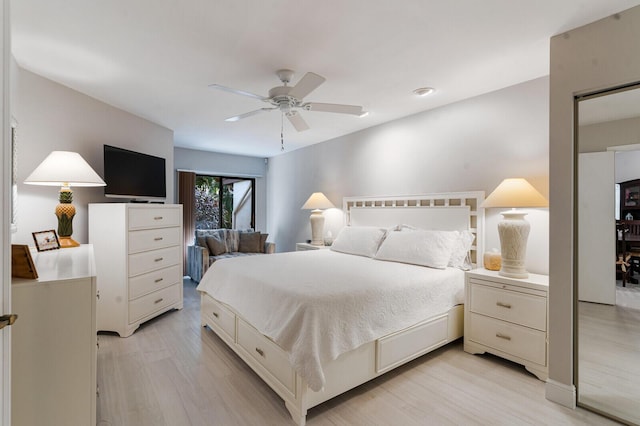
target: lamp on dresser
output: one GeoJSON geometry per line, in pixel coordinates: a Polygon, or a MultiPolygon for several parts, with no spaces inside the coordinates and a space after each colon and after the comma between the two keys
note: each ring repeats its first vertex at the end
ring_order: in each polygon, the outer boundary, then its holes
{"type": "Polygon", "coordinates": [[[304,204],[301,209],[306,210],[312,210],[310,217],[310,221],[312,230],[312,236],[311,245],[322,246],[324,245],[323,231],[324,225],[324,217],[322,211],[324,209],[334,208],[335,207],[322,192],[314,192],[307,200],[304,204]]]}
{"type": "Polygon", "coordinates": [[[529,277],[525,267],[525,262],[527,241],[530,230],[530,224],[525,218],[527,213],[516,208],[533,207],[548,207],[548,202],[529,182],[522,178],[510,178],[504,180],[485,200],[480,206],[484,208],[492,208],[503,207],[512,209],[502,212],[503,220],[499,222],[498,228],[501,250],[501,268],[498,274],[506,277],[523,279],[529,277]]]}
{"type": "Polygon", "coordinates": [[[55,214],[58,219],[58,234],[61,248],[76,247],[80,244],[71,238],[73,232],[72,223],[76,210],[72,203],[73,196],[71,186],[82,187],[88,187],[105,186],[106,184],[84,159],[78,153],[66,151],[52,151],[29,176],[24,182],[25,184],[51,186],[60,186],[59,197],[59,203],[56,207],[55,214]]]}

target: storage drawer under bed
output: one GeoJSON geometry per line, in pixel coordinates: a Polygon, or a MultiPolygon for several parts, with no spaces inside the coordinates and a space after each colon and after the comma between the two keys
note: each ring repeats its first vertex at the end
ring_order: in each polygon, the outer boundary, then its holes
{"type": "Polygon", "coordinates": [[[242,320],[238,318],[237,327],[237,343],[281,383],[290,393],[295,394],[295,389],[296,374],[289,362],[287,353],[275,343],[270,340],[242,320]]]}
{"type": "Polygon", "coordinates": [[[220,303],[207,295],[202,296],[201,309],[201,314],[205,315],[209,321],[223,332],[231,342],[235,342],[236,336],[236,330],[235,317],[234,313],[220,303]]]}

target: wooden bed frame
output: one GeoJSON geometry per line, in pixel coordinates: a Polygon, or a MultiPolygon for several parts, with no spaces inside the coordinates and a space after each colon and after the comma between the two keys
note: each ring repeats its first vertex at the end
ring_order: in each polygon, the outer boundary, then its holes
{"type": "MultiPolygon", "coordinates": [[[[283,400],[294,421],[301,426],[305,425],[307,410],[399,366],[463,336],[463,305],[456,306],[446,313],[429,318],[406,329],[390,334],[342,355],[337,359],[323,366],[326,382],[325,387],[319,392],[313,392],[289,364],[288,354],[270,339],[259,332],[230,307],[203,293],[201,297],[201,322],[203,326],[208,326],[262,378],[283,400]]],[[[484,191],[476,191],[397,197],[347,197],[342,201],[347,226],[361,226],[372,225],[386,227],[403,224],[425,229],[456,230],[469,229],[476,237],[471,252],[472,260],[481,259],[484,245],[484,210],[479,207],[484,199],[484,191]]]]}

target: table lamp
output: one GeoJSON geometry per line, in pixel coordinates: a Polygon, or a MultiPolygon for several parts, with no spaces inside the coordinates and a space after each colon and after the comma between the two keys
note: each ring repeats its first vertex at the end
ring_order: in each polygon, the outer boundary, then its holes
{"type": "Polygon", "coordinates": [[[76,212],[72,202],[72,195],[71,186],[84,187],[94,187],[107,185],[100,177],[78,153],[65,151],[52,151],[29,176],[24,182],[25,184],[51,186],[61,186],[59,193],[60,204],[56,205],[55,214],[58,219],[58,234],[61,248],[76,247],[80,244],[71,238],[73,231],[72,222],[76,212]]]}
{"type": "Polygon", "coordinates": [[[510,178],[504,180],[485,200],[480,206],[485,208],[504,207],[509,207],[513,209],[501,212],[503,219],[498,225],[501,250],[501,268],[498,275],[514,278],[528,278],[528,273],[525,268],[525,262],[527,241],[530,230],[530,224],[523,218],[528,213],[515,209],[525,207],[548,207],[548,201],[528,182],[522,178],[510,178]]]}
{"type": "Polygon", "coordinates": [[[311,245],[324,246],[324,241],[323,237],[324,217],[322,211],[323,209],[334,208],[334,206],[322,192],[314,192],[307,200],[301,208],[304,210],[312,210],[310,218],[312,233],[311,245]]]}

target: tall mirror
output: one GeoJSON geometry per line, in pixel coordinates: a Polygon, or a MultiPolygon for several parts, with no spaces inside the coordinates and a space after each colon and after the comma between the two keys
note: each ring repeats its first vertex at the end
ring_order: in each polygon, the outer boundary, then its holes
{"type": "Polygon", "coordinates": [[[576,283],[576,383],[579,405],[629,424],[640,424],[640,84],[576,99],[577,200],[576,205],[577,232],[576,283]]]}

